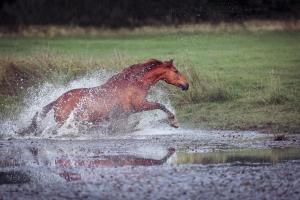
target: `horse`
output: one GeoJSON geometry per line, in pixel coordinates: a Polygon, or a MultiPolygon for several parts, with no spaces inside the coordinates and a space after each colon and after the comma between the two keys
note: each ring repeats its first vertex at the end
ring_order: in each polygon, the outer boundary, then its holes
{"type": "MultiPolygon", "coordinates": [[[[89,158],[78,158],[80,159],[75,158],[71,159],[65,155],[60,158],[56,158],[54,163],[56,167],[64,169],[64,171],[57,174],[63,178],[67,181],[76,181],[81,180],[83,176],[87,177],[87,175],[75,172],[68,171],[68,168],[76,167],[93,168],[112,167],[135,166],[152,166],[161,165],[165,164],[170,157],[176,152],[175,148],[167,148],[167,154],[162,157],[164,158],[159,159],[155,159],[149,158],[139,157],[135,155],[111,155],[97,156],[91,159],[89,158]]],[[[95,177],[95,174],[92,176],[95,177]]]]}
{"type": "Polygon", "coordinates": [[[161,80],[167,83],[178,87],[185,91],[189,89],[189,84],[187,80],[176,68],[173,63],[173,60],[166,61],[162,61],[155,59],[151,59],[146,62],[132,65],[124,69],[119,73],[113,76],[104,84],[96,87],[88,88],[80,88],[71,90],[63,94],[55,100],[42,108],[41,112],[37,112],[32,119],[29,127],[23,131],[23,133],[36,131],[38,127],[37,120],[45,118],[48,112],[52,109],[54,110],[54,119],[59,127],[63,125],[70,116],[72,114],[75,120],[81,122],[86,122],[90,124],[98,124],[106,120],[113,120],[122,117],[127,117],[130,115],[135,113],[157,109],[161,110],[167,114],[167,122],[173,127],[178,128],[179,124],[174,114],[163,105],[157,102],[150,102],[146,99],[149,89],[159,81],[161,80]]]}

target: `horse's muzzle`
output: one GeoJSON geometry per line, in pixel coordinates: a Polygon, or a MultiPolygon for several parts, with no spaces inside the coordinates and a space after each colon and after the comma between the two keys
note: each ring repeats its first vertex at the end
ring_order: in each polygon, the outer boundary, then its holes
{"type": "Polygon", "coordinates": [[[184,91],[188,90],[189,86],[189,84],[187,83],[183,85],[180,85],[180,88],[184,91]]]}

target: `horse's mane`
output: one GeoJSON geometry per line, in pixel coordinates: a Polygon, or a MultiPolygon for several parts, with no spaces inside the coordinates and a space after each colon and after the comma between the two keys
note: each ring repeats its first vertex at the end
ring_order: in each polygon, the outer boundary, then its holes
{"type": "Polygon", "coordinates": [[[135,80],[146,73],[150,71],[156,67],[162,64],[163,62],[159,60],[153,59],[151,59],[145,63],[141,63],[132,65],[124,69],[118,74],[114,75],[109,81],[123,80],[135,80]]]}
{"type": "Polygon", "coordinates": [[[137,77],[144,74],[145,73],[151,70],[157,66],[163,63],[161,62],[163,61],[155,60],[157,59],[152,59],[146,62],[147,63],[142,63],[136,64],[124,69],[121,73],[122,74],[126,76],[137,77]]]}

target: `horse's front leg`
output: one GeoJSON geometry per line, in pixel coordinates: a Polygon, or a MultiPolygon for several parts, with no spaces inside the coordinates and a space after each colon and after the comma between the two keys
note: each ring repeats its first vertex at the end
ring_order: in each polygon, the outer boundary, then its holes
{"type": "Polygon", "coordinates": [[[179,124],[174,114],[163,105],[159,103],[153,102],[149,102],[145,101],[137,110],[138,112],[159,109],[165,112],[168,116],[168,121],[171,126],[177,128],[179,127],[179,124]]]}

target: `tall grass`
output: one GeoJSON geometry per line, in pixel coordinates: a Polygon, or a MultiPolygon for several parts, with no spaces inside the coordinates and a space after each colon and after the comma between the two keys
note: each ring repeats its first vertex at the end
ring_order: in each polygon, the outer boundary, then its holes
{"type": "Polygon", "coordinates": [[[283,104],[289,100],[289,98],[287,93],[283,88],[280,77],[277,75],[276,75],[274,70],[272,70],[266,84],[267,84],[267,86],[264,91],[264,94],[258,97],[257,98],[257,102],[264,105],[276,105],[283,104]]]}
{"type": "Polygon", "coordinates": [[[80,63],[72,62],[66,59],[61,59],[55,56],[48,54],[44,54],[26,59],[15,58],[11,58],[1,59],[0,87],[0,93],[4,94],[13,95],[17,95],[22,90],[37,83],[46,81],[54,83],[65,83],[69,81],[78,75],[86,71],[84,67],[80,67],[80,63]]]}
{"type": "MultiPolygon", "coordinates": [[[[107,68],[115,70],[119,70],[125,66],[139,62],[117,51],[116,50],[111,59],[102,60],[88,59],[83,59],[67,56],[63,56],[48,52],[27,58],[8,58],[0,60],[1,69],[0,74],[0,95],[20,96],[25,89],[33,85],[43,82],[49,82],[53,84],[63,85],[87,73],[99,68],[107,68]]],[[[220,103],[235,100],[242,96],[247,96],[247,94],[238,94],[233,86],[224,82],[218,73],[210,73],[209,76],[203,73],[195,66],[191,66],[187,67],[186,64],[179,65],[184,67],[180,70],[187,78],[191,88],[186,92],[178,93],[178,89],[171,89],[171,93],[175,104],[177,105],[196,104],[206,102],[213,102],[220,103]]],[[[274,70],[270,74],[269,82],[260,88],[264,88],[263,94],[256,96],[254,100],[259,104],[266,105],[273,105],[282,104],[288,100],[287,94],[284,91],[281,84],[280,77],[275,75],[274,70]]]]}
{"type": "Polygon", "coordinates": [[[203,102],[224,102],[233,99],[235,95],[233,93],[230,89],[230,87],[226,86],[216,73],[212,78],[205,76],[195,67],[190,67],[185,69],[182,73],[187,77],[190,87],[187,92],[178,94],[178,92],[173,91],[173,96],[178,104],[195,104],[203,102]]]}
{"type": "Polygon", "coordinates": [[[38,83],[45,82],[49,82],[53,84],[63,85],[87,73],[90,73],[98,69],[104,69],[117,70],[137,61],[117,51],[114,54],[110,59],[96,59],[92,58],[88,59],[77,56],[64,56],[51,52],[47,52],[27,57],[5,57],[0,58],[0,94],[13,96],[20,95],[20,92],[25,89],[38,83]]]}

